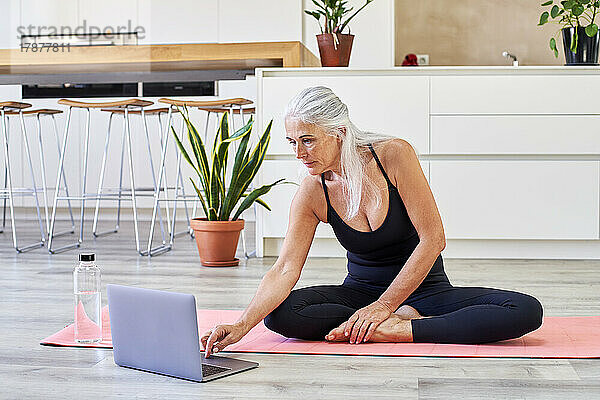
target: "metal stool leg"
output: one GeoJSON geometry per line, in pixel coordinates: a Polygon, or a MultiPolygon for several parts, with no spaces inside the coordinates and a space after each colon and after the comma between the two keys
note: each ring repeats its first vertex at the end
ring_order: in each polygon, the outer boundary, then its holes
{"type": "Polygon", "coordinates": [[[11,219],[11,226],[13,242],[13,246],[18,252],[19,250],[17,243],[17,238],[14,219],[14,204],[11,175],[10,164],[9,150],[8,131],[7,121],[8,119],[3,109],[0,109],[0,115],[2,119],[2,127],[4,143],[5,162],[5,166],[8,188],[7,194],[8,196],[11,219]]]}
{"type": "MultiPolygon", "coordinates": [[[[149,161],[153,183],[154,191],[158,191],[161,189],[157,185],[157,183],[154,168],[154,164],[152,158],[152,154],[146,117],[144,110],[142,108],[141,113],[142,121],[146,139],[149,161]]],[[[159,223],[161,231],[162,245],[166,244],[162,215],[160,206],[158,210],[159,223]]]]}
{"type": "MultiPolygon", "coordinates": [[[[72,209],[71,200],[67,199],[68,208],[71,224],[71,229],[61,232],[54,233],[54,237],[60,236],[66,234],[73,234],[75,231],[75,223],[72,209]]],[[[55,116],[52,113],[51,117],[53,122],[54,131],[56,142],[59,158],[61,153],[61,148],[60,139],[58,133],[58,129],[55,116]]],[[[63,170],[61,175],[65,189],[65,194],[68,199],[69,193],[66,177],[64,170],[63,170]]],[[[48,229],[50,231],[49,226],[48,229]]]]}
{"type": "MultiPolygon", "coordinates": [[[[40,231],[41,241],[32,245],[34,247],[43,246],[45,242],[46,235],[44,231],[40,210],[39,202],[37,194],[37,188],[35,180],[34,169],[31,157],[30,149],[28,143],[25,127],[24,119],[22,110],[19,110],[19,116],[22,134],[25,147],[25,150],[30,169],[31,180],[32,184],[33,195],[35,200],[36,210],[40,231]]],[[[25,251],[24,247],[21,251],[25,251]]]]}
{"type": "MultiPolygon", "coordinates": [[[[158,134],[159,132],[160,145],[161,153],[162,155],[163,141],[164,143],[163,136],[163,127],[161,113],[157,113],[157,119],[159,127],[158,134]]],[[[165,208],[166,220],[166,224],[168,232],[167,232],[169,236],[170,234],[170,213],[168,203],[165,208]]],[[[166,178],[166,173],[165,176],[164,185],[163,189],[166,197],[168,193],[168,186],[166,178]]]]}
{"type": "MultiPolygon", "coordinates": [[[[188,207],[187,204],[188,200],[186,197],[184,186],[183,175],[181,169],[181,152],[177,148],[177,173],[175,181],[175,200],[173,208],[172,232],[171,239],[171,246],[175,237],[184,234],[190,234],[191,226],[188,207]],[[186,229],[179,232],[175,232],[175,228],[176,210],[178,199],[182,196],[184,205],[184,210],[186,215],[186,219],[188,224],[186,229]]],[[[182,116],[180,132],[181,137],[184,137],[185,122],[182,116]]]]}
{"type": "Polygon", "coordinates": [[[114,229],[110,229],[102,232],[97,232],[98,219],[99,213],[100,203],[100,199],[102,195],[102,191],[104,179],[106,168],[106,164],[108,153],[108,147],[110,142],[110,138],[112,123],[113,118],[114,114],[110,113],[108,124],[104,149],[102,160],[97,193],[92,230],[92,234],[96,237],[102,236],[107,234],[114,233],[118,232],[118,223],[114,229]]]}
{"type": "MultiPolygon", "coordinates": [[[[160,191],[156,191],[155,194],[153,210],[148,241],[147,250],[141,255],[154,256],[168,251],[172,248],[171,244],[167,245],[163,245],[152,248],[154,229],[157,213],[157,208],[159,207],[160,195],[160,191]]],[[[171,124],[173,107],[169,107],[167,122],[162,136],[164,139],[162,146],[158,183],[157,187],[161,186],[165,172],[165,166],[166,154],[168,146],[168,137],[167,135],[171,124]]],[[[171,242],[172,244],[172,230],[171,233],[171,242]]],[[[164,196],[168,197],[166,191],[164,196]]]]}
{"type": "Polygon", "coordinates": [[[59,164],[56,181],[56,185],[51,222],[48,243],[48,251],[52,254],[72,248],[81,246],[78,242],[55,249],[52,248],[52,243],[54,235],[54,230],[56,218],[57,204],[59,200],[61,176],[64,176],[64,163],[67,140],[68,140],[68,133],[72,111],[72,107],[69,107],[65,127],[65,131],[63,138],[62,148],[60,152],[59,164]]]}
{"type": "Polygon", "coordinates": [[[129,158],[129,168],[131,191],[131,195],[133,211],[134,223],[134,231],[135,235],[136,249],[139,254],[142,254],[140,246],[139,237],[138,227],[137,210],[136,193],[134,175],[133,156],[131,136],[130,128],[129,111],[128,107],[125,107],[124,110],[125,121],[127,137],[129,158]]]}
{"type": "Polygon", "coordinates": [[[80,229],[78,241],[80,245],[83,241],[84,224],[85,204],[86,190],[87,176],[87,172],[89,149],[90,123],[91,123],[91,113],[89,107],[86,110],[87,113],[86,118],[86,130],[84,148],[84,154],[83,177],[81,195],[80,229]]]}
{"type": "Polygon", "coordinates": [[[46,178],[45,163],[42,138],[40,116],[38,113],[36,116],[38,138],[39,144],[39,152],[41,168],[43,196],[44,200],[44,206],[46,226],[46,235],[49,231],[49,221],[48,202],[48,198],[46,178]]]}
{"type": "MultiPolygon", "coordinates": [[[[0,231],[0,233],[3,233],[6,226],[6,218],[7,198],[5,194],[4,194],[7,190],[8,169],[5,165],[4,183],[3,200],[3,221],[2,228],[0,231]]],[[[4,124],[4,117],[2,117],[2,124],[4,124]]],[[[9,127],[7,124],[7,129],[8,131],[9,127]]]]}

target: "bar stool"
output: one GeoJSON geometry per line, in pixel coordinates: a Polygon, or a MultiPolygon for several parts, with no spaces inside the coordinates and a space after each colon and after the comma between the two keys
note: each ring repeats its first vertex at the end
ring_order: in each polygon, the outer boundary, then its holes
{"type": "MultiPolygon", "coordinates": [[[[50,225],[49,220],[50,216],[49,212],[48,201],[49,196],[48,193],[49,188],[46,182],[46,166],[44,150],[41,117],[48,117],[52,119],[52,123],[57,149],[57,154],[60,155],[60,140],[55,116],[64,112],[62,110],[50,109],[38,109],[36,110],[27,110],[22,112],[23,116],[28,117],[35,117],[36,121],[39,150],[41,172],[42,186],[41,190],[43,194],[44,202],[44,210],[46,226],[46,237],[49,237],[49,229],[50,225]]],[[[71,229],[54,234],[55,237],[70,233],[74,233],[75,225],[70,199],[68,202],[68,207],[71,223],[71,229]]],[[[63,170],[62,177],[66,195],[69,196],[69,193],[65,175],[63,170]]],[[[20,115],[15,111],[5,113],[8,115],[20,115]]]]}
{"type": "MultiPolygon", "coordinates": [[[[125,109],[102,108],[101,111],[110,113],[108,129],[102,161],[100,177],[97,192],[99,196],[96,200],[93,223],[92,233],[96,237],[118,232],[120,223],[121,202],[123,189],[122,185],[123,171],[125,130],[123,133],[120,159],[119,180],[119,185],[117,189],[116,198],[118,202],[116,223],[115,228],[102,232],[97,231],[100,206],[100,196],[105,195],[103,185],[106,167],[111,127],[114,116],[122,116],[125,124],[125,109]]],[[[163,108],[135,110],[129,111],[129,115],[137,115],[142,117],[150,168],[153,184],[153,188],[136,188],[136,195],[140,196],[139,192],[147,192],[151,191],[152,198],[155,190],[168,190],[166,185],[162,188],[157,188],[154,164],[152,157],[152,152],[149,131],[147,123],[146,116],[157,116],[158,129],[157,131],[162,149],[162,120],[161,115],[168,113],[168,108],[164,107],[163,108]]],[[[165,235],[161,211],[159,208],[158,212],[163,244],[166,244],[165,235]]],[[[170,228],[169,219],[169,210],[167,206],[166,210],[167,224],[167,228],[170,228]]]]}
{"type": "MultiPolygon", "coordinates": [[[[33,105],[27,103],[7,101],[8,102],[0,102],[0,115],[2,122],[2,127],[4,144],[5,186],[0,192],[5,204],[8,197],[11,216],[11,228],[14,248],[19,253],[39,247],[43,246],[45,242],[45,237],[37,194],[38,190],[35,180],[34,170],[24,123],[23,110],[33,105]],[[9,129],[8,114],[9,112],[19,116],[21,131],[22,135],[30,171],[32,188],[14,188],[12,183],[10,159],[9,140],[9,129]],[[14,195],[31,195],[35,198],[36,211],[39,224],[41,240],[36,242],[20,247],[17,238],[15,219],[14,200],[14,195]]],[[[5,225],[5,207],[4,214],[3,229],[5,225]]]]}
{"type": "MultiPolygon", "coordinates": [[[[83,240],[83,228],[84,222],[85,200],[108,199],[112,197],[98,193],[86,193],[86,188],[89,146],[91,109],[114,108],[123,110],[124,118],[124,135],[127,142],[129,161],[130,188],[134,222],[134,231],[137,251],[140,252],[135,181],[134,177],[133,156],[129,115],[130,111],[141,111],[142,118],[145,122],[144,107],[154,104],[153,102],[139,99],[130,99],[119,101],[94,103],[60,99],[58,103],[69,107],[66,119],[65,129],[56,181],[56,193],[54,199],[48,244],[48,250],[52,254],[80,246],[83,240]],[[86,130],[84,142],[83,176],[80,196],[59,196],[61,176],[63,172],[70,121],[73,108],[85,109],[86,113],[86,130]],[[79,231],[79,237],[77,242],[54,249],[52,247],[58,200],[81,200],[79,231]]],[[[123,200],[120,194],[116,200],[123,200]]],[[[110,126],[107,134],[110,135],[110,126]]]]}
{"type": "MultiPolygon", "coordinates": [[[[187,201],[190,196],[196,204],[197,195],[188,196],[182,191],[181,195],[176,193],[173,199],[166,198],[161,201],[159,192],[156,193],[150,229],[150,233],[147,248],[143,255],[154,256],[171,250],[174,242],[175,232],[175,222],[177,202],[183,198],[188,224],[186,231],[193,235],[190,225],[190,219],[187,210],[187,201]],[[169,244],[152,248],[154,227],[156,220],[156,216],[160,201],[173,202],[173,215],[171,233],[169,244]]],[[[195,108],[208,110],[204,135],[205,141],[207,141],[210,118],[211,113],[217,113],[226,111],[230,111],[230,118],[232,129],[234,129],[233,118],[233,110],[243,110],[243,106],[252,104],[251,100],[240,98],[206,101],[177,100],[165,98],[162,98],[157,101],[168,105],[169,110],[166,127],[163,136],[164,138],[161,157],[159,173],[158,186],[161,186],[163,178],[165,174],[166,155],[169,139],[168,132],[172,125],[172,112],[180,107],[195,108]]],[[[183,183],[181,179],[181,153],[177,150],[177,163],[178,175],[175,182],[180,182],[183,189],[183,183]]],[[[242,237],[244,249],[246,248],[245,241],[245,236],[242,230],[242,237]]],[[[180,130],[180,134],[184,133],[183,117],[180,130]]],[[[243,119],[244,112],[242,111],[241,114],[243,119]]]]}

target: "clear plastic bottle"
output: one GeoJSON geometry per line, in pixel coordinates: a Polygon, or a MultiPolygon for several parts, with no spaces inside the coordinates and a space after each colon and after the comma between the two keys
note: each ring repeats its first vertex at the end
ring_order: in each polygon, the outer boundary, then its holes
{"type": "Polygon", "coordinates": [[[76,266],[73,273],[75,301],[75,308],[74,312],[75,320],[75,341],[79,343],[94,343],[102,341],[101,293],[101,276],[100,269],[96,266],[94,253],[83,253],[79,255],[79,265],[76,266]]]}

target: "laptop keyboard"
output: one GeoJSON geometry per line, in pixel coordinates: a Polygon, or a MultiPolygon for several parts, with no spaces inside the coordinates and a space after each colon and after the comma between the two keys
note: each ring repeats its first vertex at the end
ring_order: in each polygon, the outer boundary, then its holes
{"type": "Polygon", "coordinates": [[[230,370],[230,368],[222,367],[217,366],[208,364],[202,364],[202,373],[203,377],[207,377],[212,375],[230,370]]]}

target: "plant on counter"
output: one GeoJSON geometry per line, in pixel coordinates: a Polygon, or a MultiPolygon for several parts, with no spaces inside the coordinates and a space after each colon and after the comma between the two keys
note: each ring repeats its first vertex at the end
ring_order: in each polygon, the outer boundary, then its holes
{"type": "Polygon", "coordinates": [[[558,50],[556,44],[556,37],[561,30],[573,28],[573,36],[569,48],[573,53],[577,52],[579,40],[579,32],[582,28],[586,35],[591,38],[597,35],[599,28],[595,21],[597,15],[600,8],[600,1],[596,0],[571,0],[561,1],[554,4],[554,0],[550,0],[540,4],[544,7],[550,7],[550,11],[545,11],[541,14],[538,26],[546,25],[551,17],[553,23],[558,23],[562,28],[550,40],[549,45],[555,56],[558,57],[558,50]]]}
{"type": "Polygon", "coordinates": [[[354,9],[351,7],[347,8],[348,0],[312,0],[312,3],[316,6],[316,10],[304,10],[305,13],[314,17],[317,21],[320,28],[321,34],[317,35],[317,39],[322,66],[330,66],[343,67],[348,66],[351,52],[354,35],[350,34],[349,22],[373,0],[366,0],[365,4],[349,16],[347,15],[354,9]],[[348,33],[344,35],[343,31],[348,26],[348,33]],[[321,24],[321,17],[324,17],[324,25],[321,24]]]}
{"type": "Polygon", "coordinates": [[[342,20],[346,14],[353,10],[354,7],[346,8],[347,1],[337,0],[311,0],[317,8],[315,11],[305,10],[305,13],[314,17],[317,21],[320,27],[321,33],[343,33],[344,29],[353,18],[373,0],[366,0],[365,4],[345,20],[342,23],[342,20]],[[325,23],[324,28],[321,25],[321,16],[324,16],[325,23]]]}

